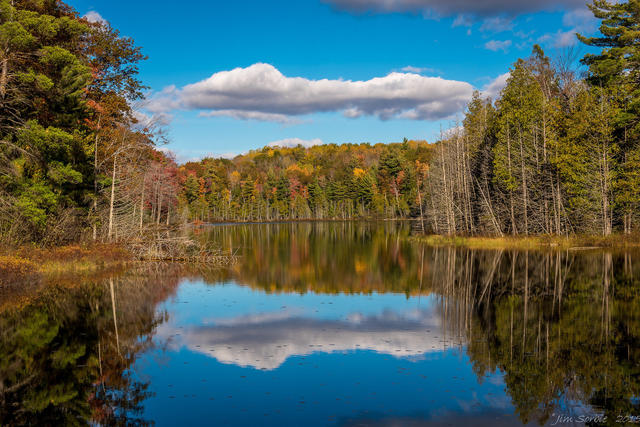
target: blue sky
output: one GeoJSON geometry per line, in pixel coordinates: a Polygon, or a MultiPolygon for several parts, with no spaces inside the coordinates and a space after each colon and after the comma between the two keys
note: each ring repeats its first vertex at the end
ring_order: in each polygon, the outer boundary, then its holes
{"type": "Polygon", "coordinates": [[[495,96],[512,62],[529,54],[534,43],[540,43],[551,57],[575,43],[574,31],[592,33],[598,27],[581,0],[540,1],[504,0],[281,0],[189,1],[182,4],[173,1],[69,0],[80,14],[107,21],[124,35],[133,37],[150,58],[141,66],[141,77],[151,90],[145,112],[168,121],[170,148],[182,160],[212,155],[239,153],[276,142],[280,144],[334,142],[394,142],[405,138],[434,140],[440,132],[456,123],[473,88],[495,96]]]}

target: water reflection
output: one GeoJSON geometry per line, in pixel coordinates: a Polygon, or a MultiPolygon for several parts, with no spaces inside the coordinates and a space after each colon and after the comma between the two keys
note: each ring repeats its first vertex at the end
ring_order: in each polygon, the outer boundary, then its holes
{"type": "MultiPolygon", "coordinates": [[[[398,233],[390,233],[391,224],[381,228],[374,224],[344,223],[338,225],[306,223],[210,230],[213,236],[241,248],[248,262],[231,272],[231,279],[265,291],[351,293],[380,291],[402,292],[408,295],[433,295],[439,302],[439,321],[443,329],[464,341],[474,372],[480,377],[493,372],[502,374],[520,422],[548,422],[555,411],[570,415],[601,413],[615,421],[618,415],[640,415],[640,297],[640,276],[638,254],[633,252],[571,251],[540,252],[530,251],[481,251],[447,248],[425,248],[396,237],[408,234],[408,227],[399,227],[398,233]]],[[[407,344],[418,351],[424,346],[407,344]]],[[[354,336],[354,343],[364,338],[354,336]]],[[[421,342],[413,336],[412,343],[421,342]]]]}
{"type": "Polygon", "coordinates": [[[291,224],[214,227],[205,235],[241,252],[243,262],[229,270],[196,269],[174,266],[149,266],[91,283],[46,287],[27,301],[0,312],[0,425],[49,424],[176,424],[255,425],[258,418],[261,425],[440,425],[464,423],[474,425],[553,424],[556,416],[605,415],[612,425],[619,416],[640,416],[640,255],[632,252],[574,251],[539,252],[491,251],[424,247],[402,238],[410,232],[403,224],[343,223],[291,224]]]}
{"type": "MultiPolygon", "coordinates": [[[[223,363],[228,363],[265,370],[275,370],[291,356],[304,356],[317,352],[330,353],[351,350],[369,350],[398,357],[414,357],[443,348],[443,338],[440,332],[439,318],[429,311],[416,311],[406,316],[387,311],[379,315],[365,316],[359,313],[353,313],[343,320],[316,319],[276,313],[219,320],[210,326],[198,326],[186,329],[173,344],[175,349],[185,345],[191,350],[211,356],[223,363]]],[[[166,328],[160,330],[159,335],[176,336],[177,329],[166,328]]]]}
{"type": "Polygon", "coordinates": [[[125,280],[116,278],[75,286],[50,286],[31,298],[27,304],[6,308],[0,315],[0,425],[71,425],[86,424],[89,420],[102,424],[149,424],[139,416],[142,412],[142,402],[150,396],[148,382],[140,382],[128,371],[139,355],[151,348],[156,327],[164,320],[164,313],[156,312],[157,303],[175,291],[179,278],[158,280],[153,270],[145,269],[143,274],[130,274],[125,280]]]}
{"type": "Polygon", "coordinates": [[[207,278],[211,282],[232,280],[240,284],[253,286],[272,292],[304,292],[311,291],[332,294],[338,293],[389,292],[416,294],[420,291],[420,284],[428,268],[421,252],[415,250],[416,246],[406,239],[410,232],[410,224],[390,222],[302,222],[282,224],[242,225],[231,227],[210,227],[204,231],[206,238],[219,243],[226,249],[239,253],[242,257],[242,263],[216,277],[207,278]]]}

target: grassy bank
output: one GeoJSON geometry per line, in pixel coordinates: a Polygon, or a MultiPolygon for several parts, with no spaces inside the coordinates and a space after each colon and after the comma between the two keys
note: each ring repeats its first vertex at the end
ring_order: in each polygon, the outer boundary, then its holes
{"type": "Polygon", "coordinates": [[[67,278],[75,281],[84,277],[94,277],[123,270],[135,262],[157,262],[184,263],[210,267],[226,267],[236,262],[236,254],[224,253],[204,242],[174,235],[158,233],[149,239],[129,242],[125,245],[115,244],[90,244],[43,248],[28,246],[17,248],[0,247],[0,290],[8,288],[13,284],[39,283],[44,280],[60,282],[67,278]]]}
{"type": "Polygon", "coordinates": [[[412,236],[411,240],[434,246],[446,246],[465,247],[475,249],[505,249],[528,250],[542,250],[546,249],[559,250],[576,250],[602,248],[620,249],[631,248],[640,248],[640,234],[630,235],[590,236],[554,236],[550,235],[536,236],[479,237],[434,235],[412,236]]]}
{"type": "Polygon", "coordinates": [[[50,248],[46,249],[28,246],[15,249],[4,248],[0,249],[0,286],[7,286],[17,282],[24,282],[25,280],[38,281],[48,277],[58,277],[68,275],[87,275],[118,268],[133,260],[132,255],[120,246],[107,244],[96,244],[94,245],[74,245],[50,248]]]}

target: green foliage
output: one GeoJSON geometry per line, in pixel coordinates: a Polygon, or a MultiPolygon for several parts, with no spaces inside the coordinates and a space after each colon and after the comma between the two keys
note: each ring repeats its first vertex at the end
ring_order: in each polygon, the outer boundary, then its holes
{"type": "Polygon", "coordinates": [[[497,143],[494,148],[494,162],[496,182],[507,191],[512,192],[517,190],[526,178],[526,169],[530,168],[531,161],[530,159],[531,147],[536,129],[536,120],[542,107],[542,93],[530,70],[521,59],[515,65],[498,102],[497,121],[498,130],[497,143]]]}
{"type": "Polygon", "coordinates": [[[199,191],[199,184],[197,179],[195,175],[189,174],[185,182],[183,191],[187,202],[190,204],[194,202],[194,201],[198,199],[199,191]]]}
{"type": "Polygon", "coordinates": [[[49,164],[49,170],[48,175],[51,181],[57,185],[68,184],[79,184],[82,182],[83,178],[81,173],[73,169],[71,165],[58,162],[54,161],[49,164]]]}
{"type": "Polygon", "coordinates": [[[623,2],[609,2],[605,0],[594,0],[592,4],[588,5],[595,17],[601,20],[600,30],[601,36],[591,37],[578,36],[581,41],[587,45],[603,48],[599,54],[586,54],[582,61],[589,66],[590,74],[589,79],[595,86],[610,86],[618,84],[629,85],[633,99],[631,103],[634,110],[639,107],[638,103],[640,67],[640,47],[637,42],[640,25],[640,3],[636,0],[630,0],[623,2]]]}
{"type": "Polygon", "coordinates": [[[73,136],[67,132],[61,129],[53,127],[45,128],[33,120],[26,123],[24,128],[20,130],[16,137],[16,145],[30,153],[41,165],[46,171],[46,164],[53,160],[69,161],[71,157],[74,140],[73,136]]]}
{"type": "Polygon", "coordinates": [[[36,230],[41,231],[45,228],[48,217],[53,214],[56,210],[58,198],[48,186],[41,182],[36,181],[25,185],[24,190],[19,193],[16,204],[18,208],[26,220],[30,222],[36,230]]]}
{"type": "MultiPolygon", "coordinates": [[[[137,79],[137,63],[144,58],[131,39],[123,38],[110,27],[89,23],[63,2],[44,0],[26,0],[20,1],[0,0],[0,112],[0,168],[3,172],[0,182],[0,196],[9,201],[0,207],[0,233],[6,230],[18,230],[24,240],[41,241],[49,231],[48,225],[57,223],[61,216],[75,215],[75,225],[83,225],[98,196],[89,183],[99,181],[98,152],[94,143],[100,136],[114,138],[113,128],[132,123],[130,108],[126,100],[138,97],[143,87],[137,79]],[[94,117],[103,114],[99,126],[94,125],[94,117]]],[[[72,239],[84,230],[76,230],[59,234],[72,239]]],[[[111,140],[108,145],[112,151],[118,147],[118,141],[111,140]]]]}
{"type": "Polygon", "coordinates": [[[631,222],[635,219],[638,205],[635,195],[640,192],[640,183],[636,178],[638,165],[635,159],[640,143],[640,45],[638,41],[640,33],[640,1],[630,0],[623,2],[609,2],[605,0],[595,0],[589,6],[596,18],[600,19],[600,35],[593,37],[578,36],[581,41],[590,46],[603,48],[598,54],[587,54],[581,61],[590,68],[587,80],[592,86],[600,89],[606,97],[612,111],[611,116],[607,118],[608,130],[620,150],[614,154],[615,164],[620,173],[612,182],[615,191],[616,213],[623,217],[624,231],[630,232],[631,222]]]}

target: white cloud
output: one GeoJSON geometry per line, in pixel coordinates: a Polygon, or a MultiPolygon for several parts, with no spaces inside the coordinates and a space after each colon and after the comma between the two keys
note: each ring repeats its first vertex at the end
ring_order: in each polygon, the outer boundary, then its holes
{"type": "Polygon", "coordinates": [[[400,71],[411,73],[419,74],[427,72],[434,72],[435,70],[431,68],[425,67],[417,67],[409,65],[400,69],[400,71]]]}
{"type": "Polygon", "coordinates": [[[420,120],[435,120],[450,117],[462,109],[470,97],[474,87],[466,82],[423,76],[413,73],[393,72],[385,76],[362,81],[320,79],[312,80],[300,77],[287,77],[270,64],[258,63],[248,67],[218,72],[206,79],[179,89],[171,87],[152,97],[147,104],[147,110],[154,112],[166,112],[174,109],[201,110],[207,116],[229,116],[244,119],[253,119],[285,122],[285,118],[323,112],[343,112],[346,117],[376,116],[382,119],[405,118],[420,120]]]}
{"type": "Polygon", "coordinates": [[[82,17],[84,18],[88,21],[92,23],[108,24],[107,23],[107,22],[98,12],[94,11],[89,11],[82,17]]]}
{"type": "Polygon", "coordinates": [[[291,148],[299,146],[308,147],[314,146],[316,145],[320,145],[324,143],[321,139],[317,138],[310,140],[305,140],[298,138],[288,138],[268,143],[267,146],[272,147],[286,147],[291,148]]]}
{"type": "Polygon", "coordinates": [[[496,78],[487,85],[484,88],[482,92],[484,96],[495,100],[499,97],[500,93],[507,83],[508,78],[510,77],[510,73],[508,72],[501,75],[496,78]]]}
{"type": "Polygon", "coordinates": [[[133,112],[133,116],[137,121],[137,128],[155,129],[163,127],[169,125],[173,118],[171,114],[165,112],[161,112],[152,114],[148,114],[143,111],[134,108],[133,112]]]}
{"type": "Polygon", "coordinates": [[[482,17],[494,16],[513,15],[549,10],[572,9],[584,6],[584,0],[540,0],[536,1],[526,0],[450,0],[446,1],[436,0],[323,0],[339,9],[358,13],[369,12],[386,13],[403,12],[422,13],[426,15],[446,16],[459,15],[470,15],[482,17]]]}
{"type": "Polygon", "coordinates": [[[143,103],[143,108],[153,113],[169,112],[180,108],[180,103],[178,95],[179,91],[175,85],[171,85],[166,87],[160,92],[148,94],[143,103]]]}
{"type": "Polygon", "coordinates": [[[553,47],[560,48],[575,45],[578,41],[575,33],[587,34],[591,34],[595,32],[597,28],[598,21],[590,10],[586,8],[581,8],[566,12],[563,16],[563,25],[570,28],[567,30],[558,30],[556,33],[546,34],[537,39],[541,43],[552,42],[553,47]]]}
{"type": "Polygon", "coordinates": [[[576,36],[577,31],[573,29],[566,31],[560,31],[550,37],[554,40],[553,47],[565,47],[575,45],[578,40],[576,36]]]}
{"type": "Polygon", "coordinates": [[[489,50],[493,51],[497,51],[502,50],[503,52],[507,52],[509,48],[512,44],[512,40],[499,41],[501,40],[492,40],[485,43],[484,47],[489,50]]]}
{"type": "Polygon", "coordinates": [[[217,157],[231,160],[232,159],[240,155],[246,154],[246,152],[239,153],[231,152],[226,152],[221,154],[215,155],[211,155],[211,157],[217,157]]]}
{"type": "Polygon", "coordinates": [[[565,26],[582,29],[588,29],[595,30],[596,28],[597,20],[594,16],[592,11],[587,8],[582,8],[574,10],[565,13],[563,17],[563,23],[565,26]]]}
{"type": "Polygon", "coordinates": [[[212,111],[204,112],[198,114],[202,117],[229,117],[241,120],[248,120],[265,121],[286,124],[297,124],[302,122],[302,121],[283,114],[276,114],[254,111],[232,110],[216,110],[212,111]]]}
{"type": "Polygon", "coordinates": [[[484,19],[480,27],[480,31],[498,32],[510,31],[514,28],[513,19],[505,17],[498,16],[484,19]]]}
{"type": "Polygon", "coordinates": [[[458,14],[452,23],[452,27],[457,27],[461,26],[465,27],[469,27],[473,25],[473,20],[470,16],[462,14],[458,14]]]}

